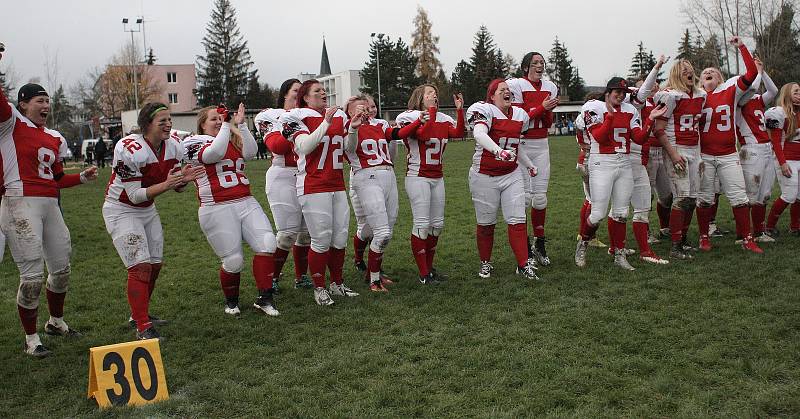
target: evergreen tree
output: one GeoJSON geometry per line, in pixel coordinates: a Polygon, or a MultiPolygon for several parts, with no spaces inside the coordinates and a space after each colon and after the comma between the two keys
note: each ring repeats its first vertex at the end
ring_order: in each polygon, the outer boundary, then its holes
{"type": "Polygon", "coordinates": [[[800,41],[800,32],[793,24],[795,12],[791,4],[784,3],[773,21],[765,26],[763,32],[755,36],[756,46],[756,51],[764,62],[767,71],[778,87],[786,83],[800,80],[800,41]]]}
{"type": "Polygon", "coordinates": [[[432,34],[432,24],[428,18],[427,12],[420,6],[417,7],[417,15],[414,19],[414,30],[412,37],[411,49],[417,60],[416,74],[426,83],[436,84],[440,82],[439,75],[442,70],[442,66],[437,56],[440,52],[438,46],[439,37],[432,34]]]}
{"type": "Polygon", "coordinates": [[[556,37],[549,55],[546,72],[550,79],[555,83],[559,90],[559,94],[568,96],[568,99],[580,99],[584,94],[584,83],[577,70],[573,65],[566,46],[559,41],[556,37]]]}
{"type": "Polygon", "coordinates": [[[695,57],[695,49],[692,43],[691,36],[689,30],[685,29],[683,36],[679,44],[678,53],[675,59],[685,59],[691,61],[693,61],[695,57]]]}
{"type": "Polygon", "coordinates": [[[455,92],[460,92],[464,94],[466,104],[467,103],[474,103],[473,97],[467,98],[467,90],[470,85],[474,83],[474,73],[468,62],[461,60],[456,66],[452,74],[451,84],[455,92]]]}
{"type": "Polygon", "coordinates": [[[415,87],[422,83],[422,79],[415,74],[417,60],[408,45],[400,37],[396,42],[392,42],[390,37],[378,36],[370,45],[369,59],[361,71],[361,76],[364,81],[361,91],[371,95],[378,101],[378,52],[380,56],[380,106],[392,108],[405,108],[408,98],[415,87]]]}
{"type": "Polygon", "coordinates": [[[205,49],[205,55],[197,57],[198,100],[201,107],[224,103],[232,106],[243,100],[246,95],[250,72],[253,63],[247,45],[247,41],[243,40],[237,24],[236,12],[229,0],[215,0],[215,6],[211,13],[211,18],[206,27],[207,32],[202,41],[202,45],[205,49]]]}
{"type": "Polygon", "coordinates": [[[154,52],[152,48],[150,48],[148,52],[148,54],[146,58],[146,64],[149,65],[154,65],[157,60],[157,58],[154,54],[154,52]]]}
{"type": "Polygon", "coordinates": [[[504,54],[495,44],[492,36],[485,26],[481,26],[475,36],[472,51],[472,56],[468,62],[463,60],[455,67],[452,77],[452,83],[455,90],[463,93],[466,105],[485,99],[486,90],[491,80],[498,78],[506,78],[513,70],[513,58],[504,54]]]}
{"type": "Polygon", "coordinates": [[[723,75],[727,77],[728,75],[723,67],[724,60],[722,48],[716,35],[713,34],[703,43],[698,36],[695,46],[695,55],[693,58],[692,63],[696,71],[700,72],[705,68],[712,67],[719,68],[723,75]]]}
{"type": "Polygon", "coordinates": [[[51,128],[62,132],[66,137],[71,129],[71,118],[75,111],[75,107],[70,104],[66,97],[63,86],[59,84],[59,86],[50,98],[51,106],[51,111],[47,119],[47,126],[51,128]]]}
{"type": "Polygon", "coordinates": [[[655,66],[656,61],[651,50],[649,53],[644,49],[643,42],[639,42],[637,50],[632,59],[628,77],[630,82],[635,82],[636,80],[645,78],[650,71],[655,66]]]}

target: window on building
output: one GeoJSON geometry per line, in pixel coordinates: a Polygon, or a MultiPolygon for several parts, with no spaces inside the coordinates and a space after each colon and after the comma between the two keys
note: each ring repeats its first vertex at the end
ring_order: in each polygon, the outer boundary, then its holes
{"type": "Polygon", "coordinates": [[[178,94],[176,93],[169,93],[168,96],[168,100],[170,104],[177,104],[178,102],[178,94]]]}
{"type": "Polygon", "coordinates": [[[174,72],[168,72],[167,75],[167,82],[170,83],[176,83],[177,81],[177,74],[174,72]]]}

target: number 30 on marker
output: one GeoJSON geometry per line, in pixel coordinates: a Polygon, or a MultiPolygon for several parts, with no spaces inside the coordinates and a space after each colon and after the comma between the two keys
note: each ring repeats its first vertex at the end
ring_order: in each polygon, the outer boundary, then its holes
{"type": "Polygon", "coordinates": [[[100,407],[132,405],[141,405],[169,399],[158,340],[152,339],[91,348],[90,349],[89,376],[88,398],[95,398],[100,407]]]}

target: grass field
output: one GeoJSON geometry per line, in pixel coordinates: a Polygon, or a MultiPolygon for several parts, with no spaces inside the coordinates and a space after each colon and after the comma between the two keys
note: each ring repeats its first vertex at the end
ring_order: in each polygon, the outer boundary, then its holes
{"type": "MultiPolygon", "coordinates": [[[[268,319],[248,307],[256,293],[249,268],[242,276],[242,318],[225,316],[217,275],[218,263],[198,226],[195,192],[165,195],[157,200],[165,232],[165,263],[151,306],[151,312],[172,322],[159,330],[168,340],[161,346],[171,400],[139,409],[100,410],[86,395],[89,347],[133,340],[125,294],[125,271],[104,228],[100,207],[109,169],[101,171],[101,182],[63,192],[63,208],[73,241],[72,285],[67,298],[66,321],[86,336],[73,342],[41,335],[55,355],[39,361],[21,353],[23,337],[14,302],[19,277],[8,253],[0,268],[0,378],[2,385],[0,416],[17,417],[132,416],[227,417],[296,416],[680,416],[800,416],[800,265],[797,261],[800,239],[784,235],[761,256],[743,253],[730,238],[716,239],[713,253],[699,255],[694,261],[654,267],[630,258],[636,272],[619,272],[602,250],[590,249],[588,268],[580,270],[572,263],[582,190],[574,166],[576,151],[573,139],[551,139],[553,170],[550,187],[547,232],[553,266],[539,270],[545,282],[529,283],[513,275],[514,264],[504,228],[496,229],[494,277],[479,281],[473,209],[466,181],[472,146],[467,142],[449,144],[446,155],[447,224],[438,248],[437,265],[451,280],[434,288],[418,284],[409,246],[410,208],[400,180],[400,217],[383,267],[399,281],[388,295],[371,295],[351,265],[352,248],[348,249],[345,281],[363,295],[326,308],[315,306],[310,291],[289,289],[287,279],[277,301],[282,316],[268,319]]],[[[255,197],[268,209],[263,191],[266,163],[253,162],[248,167],[255,197]]],[[[733,228],[729,206],[720,206],[719,224],[733,228]]],[[[40,326],[46,321],[46,303],[42,297],[40,326]]],[[[654,245],[660,255],[668,254],[668,244],[654,245]]],[[[291,261],[283,271],[291,278],[291,261]]],[[[779,227],[786,230],[786,214],[779,227]]]]}

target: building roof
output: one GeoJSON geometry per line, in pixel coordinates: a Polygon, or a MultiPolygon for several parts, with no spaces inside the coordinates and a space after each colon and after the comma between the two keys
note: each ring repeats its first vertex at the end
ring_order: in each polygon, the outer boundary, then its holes
{"type": "Polygon", "coordinates": [[[318,75],[319,76],[323,76],[332,74],[327,51],[326,46],[325,39],[323,38],[322,54],[321,59],[320,69],[318,75]]]}

